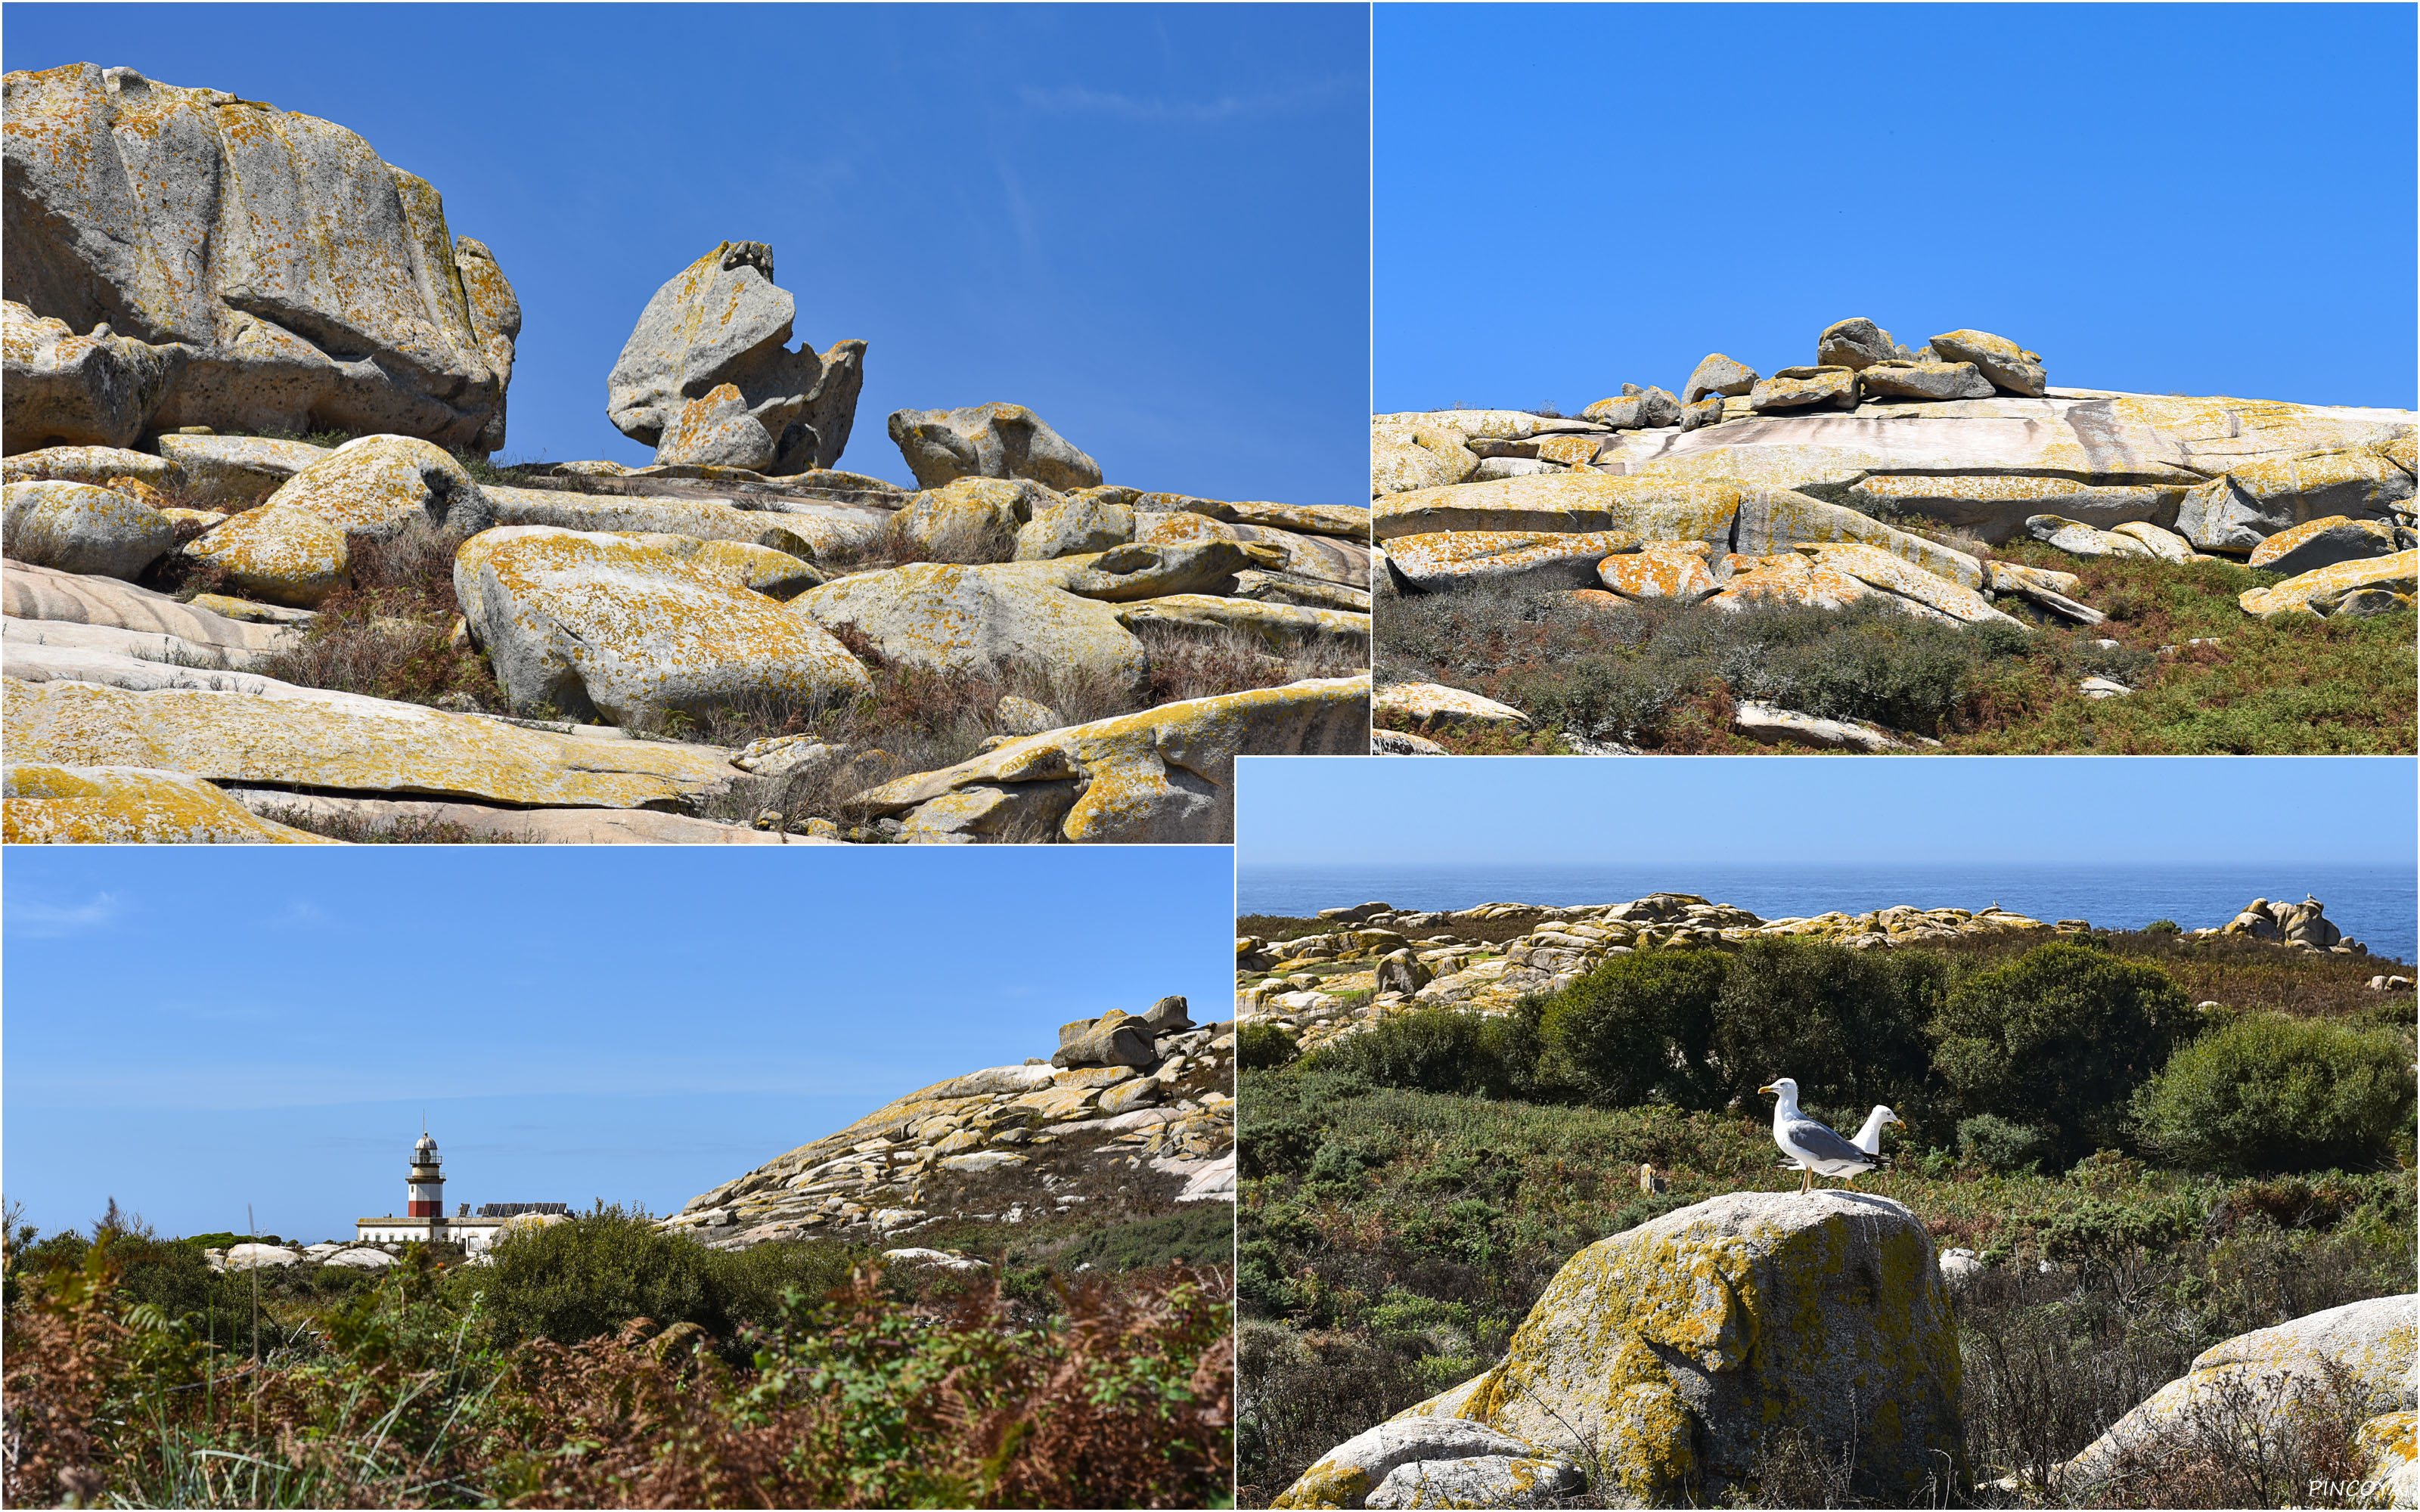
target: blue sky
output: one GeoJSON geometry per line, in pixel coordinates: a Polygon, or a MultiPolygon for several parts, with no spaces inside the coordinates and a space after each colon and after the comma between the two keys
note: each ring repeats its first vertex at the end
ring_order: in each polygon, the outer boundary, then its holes
{"type": "Polygon", "coordinates": [[[844,467],[910,483],[884,425],[892,409],[1021,402],[1101,462],[1109,482],[1224,498],[1352,503],[1367,498],[1369,10],[1357,6],[100,6],[10,3],[4,47],[8,69],[128,65],[166,84],[214,87],[339,122],[442,191],[453,230],[487,241],[518,291],[525,315],[503,457],[648,459],[604,420],[605,376],[651,292],[721,239],[767,240],[799,310],[796,332],[822,348],[848,335],[869,340],[866,382],[844,467]]]}
{"type": "Polygon", "coordinates": [[[168,1234],[242,1228],[250,1201],[263,1231],[309,1240],[349,1234],[352,1218],[391,1211],[424,1108],[447,1159],[450,1201],[641,1200],[659,1212],[910,1090],[967,1072],[1051,1053],[1060,1023],[1185,994],[1202,1023],[1231,1014],[1231,860],[1224,847],[797,849],[708,855],[671,848],[140,848],[10,849],[5,881],[7,1036],[0,1068],[1,1190],[46,1230],[87,1223],[112,1195],[168,1234]]]}
{"type": "Polygon", "coordinates": [[[1355,860],[1387,864],[1559,864],[1622,857],[1651,862],[1687,862],[1717,852],[1745,866],[1959,862],[2088,866],[2301,861],[2411,867],[2420,819],[2410,757],[2129,757],[1801,759],[1719,757],[1244,760],[1238,775],[1237,864],[1246,867],[1355,860]]]}
{"type": "Polygon", "coordinates": [[[1872,317],[1911,347],[1955,327],[1995,331],[2043,354],[2053,385],[2373,406],[2414,405],[2414,8],[2407,5],[1381,6],[1376,19],[1375,405],[1381,411],[1469,404],[1582,406],[1633,382],[1678,389],[1699,357],[1719,349],[1762,371],[1812,361],[1820,330],[1851,315],[1872,317]]]}

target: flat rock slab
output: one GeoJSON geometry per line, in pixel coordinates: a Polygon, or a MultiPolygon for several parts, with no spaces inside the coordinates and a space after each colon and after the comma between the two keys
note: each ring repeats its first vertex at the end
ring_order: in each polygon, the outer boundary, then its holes
{"type": "Polygon", "coordinates": [[[837,839],[792,835],[644,810],[566,809],[513,809],[464,803],[355,798],[260,788],[225,789],[227,797],[256,814],[272,815],[292,812],[378,825],[438,824],[458,826],[475,837],[511,841],[568,844],[845,844],[837,839]]]}
{"type": "Polygon", "coordinates": [[[1373,711],[1419,720],[1472,721],[1481,723],[1507,725],[1529,723],[1528,716],[1511,706],[1463,689],[1429,683],[1394,684],[1377,690],[1373,699],[1373,711]]]}
{"type": "Polygon", "coordinates": [[[1880,728],[1861,721],[1824,718],[1754,701],[1741,701],[1736,704],[1732,724],[1734,733],[1765,744],[1793,744],[1823,749],[1841,749],[1875,752],[1908,749],[1907,746],[1880,728]]]}
{"type": "Polygon", "coordinates": [[[90,577],[8,560],[0,576],[0,611],[9,617],[102,625],[174,636],[186,640],[263,652],[289,643],[291,633],[281,626],[246,623],[182,603],[170,596],[111,579],[90,577]]]}
{"type": "Polygon", "coordinates": [[[30,763],[9,765],[0,785],[0,837],[8,843],[334,843],[309,832],[257,817],[209,782],[183,773],[131,766],[72,766],[30,763]]]}
{"type": "Polygon", "coordinates": [[[347,695],[314,699],[180,689],[137,692],[71,681],[31,682],[6,679],[5,724],[9,751],[16,759],[69,766],[137,766],[187,773],[220,782],[459,797],[529,806],[681,810],[724,791],[738,775],[722,749],[652,741],[592,740],[522,728],[497,720],[347,695]]]}

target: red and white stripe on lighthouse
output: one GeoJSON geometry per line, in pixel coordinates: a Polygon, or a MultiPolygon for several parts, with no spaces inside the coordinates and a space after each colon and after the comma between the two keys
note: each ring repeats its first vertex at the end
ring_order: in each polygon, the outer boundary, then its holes
{"type": "Polygon", "coordinates": [[[433,1138],[424,1132],[414,1149],[408,1182],[407,1217],[441,1219],[444,1213],[442,1198],[443,1179],[438,1149],[433,1138]]]}

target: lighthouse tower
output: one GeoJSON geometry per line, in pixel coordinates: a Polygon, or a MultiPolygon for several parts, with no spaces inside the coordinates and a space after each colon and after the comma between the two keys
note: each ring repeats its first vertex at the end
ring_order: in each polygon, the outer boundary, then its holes
{"type": "Polygon", "coordinates": [[[442,1195],[443,1181],[439,1152],[433,1138],[424,1131],[414,1149],[408,1181],[407,1217],[436,1220],[441,1224],[444,1216],[442,1195]]]}

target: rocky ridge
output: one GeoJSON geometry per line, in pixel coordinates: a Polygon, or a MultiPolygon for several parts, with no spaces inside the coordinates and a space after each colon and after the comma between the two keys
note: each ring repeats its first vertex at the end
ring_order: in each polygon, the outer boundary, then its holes
{"type": "Polygon", "coordinates": [[[484,247],[447,242],[435,192],[338,127],[214,92],[156,85],[127,69],[8,74],[8,409],[0,492],[7,560],[9,757],[45,774],[12,785],[12,839],[292,838],[241,807],[386,823],[417,815],[498,837],[550,840],[968,841],[1010,839],[1221,842],[1232,833],[1234,757],[1366,749],[1371,551],[1365,508],[1211,500],[1103,483],[1099,464],[1020,405],[898,412],[888,426],[920,488],[841,471],[868,344],[788,347],[798,310],[763,242],[721,241],[656,291],[608,378],[608,419],[658,449],[654,464],[471,465],[499,444],[519,306],[484,247]],[[456,538],[453,645],[486,661],[505,707],[426,706],[283,683],[256,670],[311,640],[315,610],[352,583],[361,552],[425,532],[456,538]],[[869,664],[1077,696],[1087,713],[1069,718],[1023,695],[1002,699],[982,750],[950,767],[921,772],[878,747],[774,737],[736,749],[662,736],[730,710],[842,702],[869,687],[869,664]],[[713,822],[806,772],[847,784],[842,822],[759,808],[754,829],[713,822]],[[1211,685],[1241,689],[1152,703],[1163,658],[1250,664],[1211,685]],[[338,447],[217,430],[367,430],[338,447]],[[647,810],[664,822],[631,825],[587,810],[647,810]],[[193,575],[225,591],[157,593],[193,575]]]}
{"type": "Polygon", "coordinates": [[[1609,612],[1644,600],[1675,600],[1731,610],[1760,600],[1836,607],[1867,597],[1939,623],[2102,623],[2072,575],[1992,559],[1989,547],[2022,538],[2082,558],[2120,556],[2172,563],[2226,558],[2285,579],[2241,594],[2242,609],[2259,617],[2385,614],[2412,609],[2415,591],[2414,411],[2050,387],[2041,357],[1988,332],[1948,332],[1913,352],[1861,317],[1837,323],[1818,336],[1817,363],[1764,377],[1717,352],[1702,361],[1679,395],[1633,384],[1574,417],[1510,410],[1457,409],[1373,416],[1373,486],[1381,594],[1484,585],[1562,590],[1609,612]]]}
{"type": "MultiPolygon", "coordinates": [[[[1625,903],[1568,907],[1496,902],[1456,911],[1400,911],[1377,902],[1320,911],[1327,929],[1283,940],[1237,936],[1237,1023],[1271,1025],[1289,1033],[1306,1050],[1411,1009],[1445,1007],[1483,1013],[1505,1013],[1523,996],[1559,991],[1613,955],[1664,948],[1743,943],[1759,938],[1794,937],[1823,941],[1856,949],[1899,948],[1999,932],[2039,933],[2044,937],[2091,931],[2086,919],[2040,920],[1993,905],[1978,912],[1899,906],[1854,915],[1836,911],[1805,918],[1761,918],[1749,911],[1686,894],[1660,893],[1625,903]]],[[[2293,906],[2257,900],[2224,927],[2188,931],[2193,935],[2243,934],[2296,949],[2366,956],[2366,947],[2341,934],[2314,898],[2293,906]]]]}
{"type": "Polygon", "coordinates": [[[1063,1026],[1053,1057],[980,1071],[923,1088],[698,1196],[663,1223],[721,1249],[808,1238],[892,1238],[944,1222],[1021,1223],[1078,1213],[1087,1219],[1147,1212],[1172,1203],[1234,1200],[1233,1024],[1193,1025],[1183,997],[1169,997],[1140,1015],[1117,1011],[1063,1026]]]}

